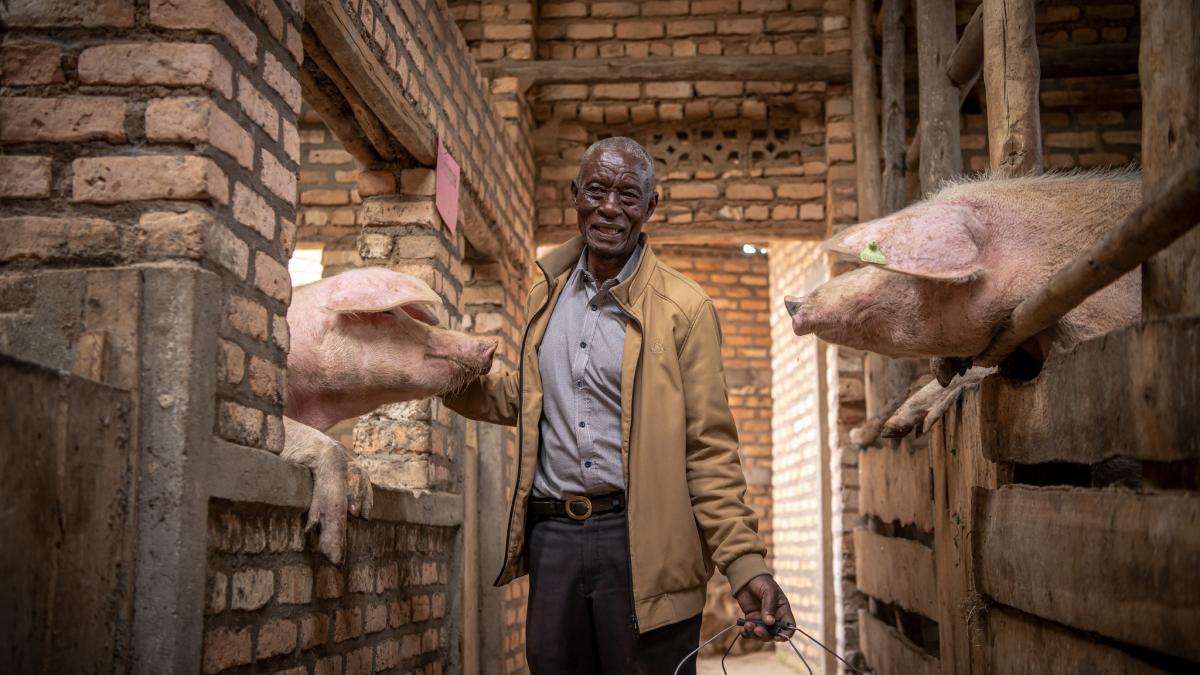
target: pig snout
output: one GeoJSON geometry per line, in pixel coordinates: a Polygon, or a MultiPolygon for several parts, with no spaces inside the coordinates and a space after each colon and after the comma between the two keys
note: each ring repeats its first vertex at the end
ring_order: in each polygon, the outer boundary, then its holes
{"type": "Polygon", "coordinates": [[[814,332],[815,327],[809,315],[805,308],[805,300],[808,298],[799,298],[792,296],[785,296],[784,303],[786,309],[791,317],[793,332],[798,336],[803,336],[814,332]]]}
{"type": "Polygon", "coordinates": [[[480,346],[480,355],[479,360],[481,365],[480,372],[486,372],[490,370],[495,352],[498,346],[497,341],[485,341],[480,346]]]}

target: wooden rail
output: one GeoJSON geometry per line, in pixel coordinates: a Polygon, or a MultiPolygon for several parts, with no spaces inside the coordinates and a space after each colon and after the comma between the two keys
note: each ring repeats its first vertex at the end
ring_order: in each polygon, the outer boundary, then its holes
{"type": "Polygon", "coordinates": [[[482,72],[488,78],[515,77],[525,86],[570,83],[589,84],[611,82],[646,82],[699,80],[708,81],[808,81],[849,82],[851,74],[850,58],[842,56],[695,56],[691,57],[667,57],[513,61],[500,61],[478,64],[482,72]]]}

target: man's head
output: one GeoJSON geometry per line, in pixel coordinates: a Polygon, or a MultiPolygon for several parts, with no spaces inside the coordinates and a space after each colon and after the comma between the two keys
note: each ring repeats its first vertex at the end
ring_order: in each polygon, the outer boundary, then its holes
{"type": "Polygon", "coordinates": [[[600,140],[589,147],[582,156],[578,176],[571,186],[578,217],[578,226],[592,255],[601,259],[615,262],[625,260],[636,247],[643,224],[651,217],[658,203],[655,182],[653,161],[643,147],[634,140],[624,137],[615,137],[600,140]]]}

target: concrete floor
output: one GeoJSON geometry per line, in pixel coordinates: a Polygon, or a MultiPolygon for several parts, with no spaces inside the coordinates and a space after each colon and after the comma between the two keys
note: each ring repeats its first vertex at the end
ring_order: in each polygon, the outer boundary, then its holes
{"type": "MultiPolygon", "coordinates": [[[[773,651],[755,653],[736,657],[731,657],[726,660],[726,669],[729,675],[794,675],[798,672],[806,672],[793,670],[779,660],[773,651]]],[[[698,675],[722,675],[720,657],[706,658],[700,660],[697,671],[698,675]]]]}

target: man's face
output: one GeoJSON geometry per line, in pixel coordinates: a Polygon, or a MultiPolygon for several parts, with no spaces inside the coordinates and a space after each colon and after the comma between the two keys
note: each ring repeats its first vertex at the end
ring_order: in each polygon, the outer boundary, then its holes
{"type": "Polygon", "coordinates": [[[627,151],[609,148],[596,153],[581,167],[578,183],[572,182],[572,191],[577,209],[579,230],[592,254],[601,258],[619,261],[626,259],[636,246],[643,225],[657,207],[658,196],[652,185],[648,185],[646,168],[636,155],[627,151]]]}

